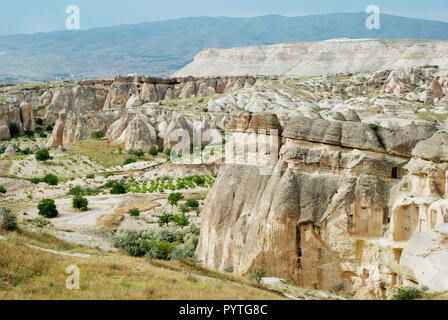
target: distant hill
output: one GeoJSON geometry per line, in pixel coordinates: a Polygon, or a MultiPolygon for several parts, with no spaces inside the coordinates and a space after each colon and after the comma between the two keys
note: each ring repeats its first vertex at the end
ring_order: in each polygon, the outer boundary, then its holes
{"type": "Polygon", "coordinates": [[[174,20],[76,31],[65,31],[27,35],[14,35],[0,37],[0,80],[4,82],[105,77],[134,72],[147,75],[168,75],[192,62],[194,56],[205,48],[229,48],[245,46],[264,45],[301,41],[315,41],[345,37],[349,38],[416,39],[448,39],[448,23],[400,17],[385,14],[381,15],[381,30],[368,30],[365,26],[366,13],[336,13],[332,14],[297,17],[287,17],[275,15],[250,18],[206,17],[187,18],[174,20]]]}

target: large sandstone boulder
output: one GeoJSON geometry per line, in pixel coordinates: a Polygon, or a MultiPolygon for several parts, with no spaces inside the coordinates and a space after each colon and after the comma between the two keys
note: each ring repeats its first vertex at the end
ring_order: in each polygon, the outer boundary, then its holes
{"type": "Polygon", "coordinates": [[[137,114],[134,118],[129,124],[126,129],[124,135],[124,146],[126,150],[141,150],[144,152],[148,152],[151,148],[157,144],[157,138],[156,131],[150,123],[148,117],[142,114],[137,114]]]}
{"type": "Polygon", "coordinates": [[[432,292],[440,292],[448,290],[448,224],[443,224],[438,226],[433,230],[429,232],[418,233],[411,238],[406,245],[402,253],[400,261],[404,280],[413,284],[418,283],[419,285],[428,287],[432,292]]]}
{"type": "Polygon", "coordinates": [[[432,123],[417,123],[413,122],[409,125],[403,126],[394,126],[387,128],[379,126],[377,127],[377,131],[384,146],[389,154],[397,155],[405,157],[410,157],[413,150],[417,143],[423,140],[430,138],[438,129],[432,123]]]}
{"type": "Polygon", "coordinates": [[[448,161],[448,132],[440,131],[435,133],[432,137],[426,140],[420,141],[413,150],[412,155],[416,157],[434,162],[448,161]]]}

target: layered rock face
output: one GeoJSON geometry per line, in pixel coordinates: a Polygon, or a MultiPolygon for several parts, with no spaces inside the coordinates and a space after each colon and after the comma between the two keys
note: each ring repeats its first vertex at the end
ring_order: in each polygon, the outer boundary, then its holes
{"type": "MultiPolygon", "coordinates": [[[[263,114],[254,116],[238,117],[228,123],[234,140],[245,143],[243,137],[261,129],[262,134],[255,149],[248,144],[235,156],[236,148],[229,148],[226,153],[226,163],[207,199],[197,253],[199,259],[208,267],[222,270],[232,264],[237,274],[248,274],[256,265],[264,268],[269,276],[287,278],[300,285],[329,290],[335,283],[342,284],[347,292],[353,291],[358,298],[385,298],[391,293],[393,287],[411,280],[402,270],[400,262],[401,253],[410,237],[419,232],[430,230],[448,218],[443,206],[446,188],[446,166],[440,150],[431,147],[445,139],[445,132],[436,132],[435,126],[415,124],[393,128],[386,128],[368,125],[353,116],[350,121],[340,120],[310,119],[305,117],[293,118],[282,130],[273,115],[263,114]],[[273,162],[258,161],[266,157],[264,142],[276,140],[280,135],[281,139],[277,160],[273,162]]],[[[275,155],[276,148],[269,142],[270,150],[275,155]]]]}
{"type": "Polygon", "coordinates": [[[207,49],[196,55],[193,62],[174,74],[174,76],[211,76],[226,75],[230,76],[249,75],[278,75],[311,76],[332,73],[363,72],[384,69],[396,69],[402,67],[413,67],[431,64],[436,64],[443,68],[448,67],[448,61],[446,57],[448,52],[448,42],[444,41],[385,40],[363,39],[352,40],[348,39],[337,39],[318,42],[302,42],[265,46],[224,49],[207,49]]]}
{"type": "Polygon", "coordinates": [[[247,75],[278,75],[311,76],[332,73],[351,73],[388,69],[396,69],[402,67],[413,67],[430,64],[435,64],[443,68],[448,67],[448,41],[385,40],[363,39],[352,40],[348,39],[336,39],[318,42],[301,42],[275,45],[226,49],[207,49],[199,53],[192,63],[175,73],[174,76],[211,76],[226,75],[230,76],[247,75]]]}

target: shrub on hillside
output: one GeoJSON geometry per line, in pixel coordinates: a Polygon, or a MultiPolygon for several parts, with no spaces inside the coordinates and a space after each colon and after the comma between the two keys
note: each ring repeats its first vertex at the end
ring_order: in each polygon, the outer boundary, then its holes
{"type": "Polygon", "coordinates": [[[13,231],[18,229],[17,216],[13,213],[12,213],[10,209],[6,207],[0,207],[0,212],[1,226],[0,224],[1,229],[8,231],[13,231]]]}
{"type": "Polygon", "coordinates": [[[87,211],[88,209],[88,200],[85,198],[81,196],[83,195],[77,194],[79,195],[75,195],[72,201],[72,205],[74,209],[77,209],[81,211],[87,211]]]}
{"type": "Polygon", "coordinates": [[[44,176],[43,181],[49,185],[54,186],[58,184],[58,177],[56,175],[52,174],[48,174],[44,176]]]}
{"type": "Polygon", "coordinates": [[[175,249],[175,245],[172,243],[164,241],[156,241],[152,240],[147,242],[148,248],[147,253],[146,251],[146,256],[151,259],[167,260],[171,257],[170,256],[175,249]]]}
{"type": "Polygon", "coordinates": [[[1,185],[0,186],[0,194],[5,194],[7,191],[5,187],[1,185]]]}
{"type": "Polygon", "coordinates": [[[117,195],[122,194],[126,194],[127,192],[125,184],[122,182],[114,182],[111,189],[110,194],[117,195]]]}
{"type": "Polygon", "coordinates": [[[43,181],[42,180],[41,178],[33,178],[29,181],[33,184],[38,184],[43,181]]]}
{"type": "Polygon", "coordinates": [[[136,150],[138,151],[134,151],[133,153],[136,157],[140,159],[140,158],[144,156],[144,152],[141,150],[136,150]]]}
{"type": "Polygon", "coordinates": [[[43,124],[43,119],[41,118],[36,118],[36,121],[35,121],[37,125],[42,126],[43,124]]]}
{"type": "Polygon", "coordinates": [[[99,140],[105,137],[106,134],[105,130],[100,130],[98,131],[92,133],[94,134],[92,134],[94,138],[99,140]]]}
{"type": "Polygon", "coordinates": [[[57,216],[59,214],[55,204],[55,201],[51,199],[43,199],[38,205],[38,214],[47,218],[53,218],[57,216]]]}
{"type": "Polygon", "coordinates": [[[420,299],[426,296],[428,288],[424,287],[425,288],[419,288],[413,287],[407,286],[409,287],[404,287],[398,288],[396,292],[394,293],[390,299],[391,300],[413,300],[420,299]]]}
{"type": "Polygon", "coordinates": [[[264,278],[266,275],[266,271],[260,267],[256,266],[257,267],[254,267],[252,271],[249,275],[249,278],[254,280],[258,283],[260,283],[263,277],[264,278]]]}
{"type": "Polygon", "coordinates": [[[135,163],[136,161],[133,157],[129,157],[131,158],[127,158],[126,161],[125,159],[122,165],[124,166],[132,163],[135,163]]]}
{"type": "Polygon", "coordinates": [[[51,159],[51,157],[48,150],[46,149],[41,149],[43,150],[39,150],[36,154],[36,160],[39,161],[44,162],[50,159],[51,159]]]}
{"type": "Polygon", "coordinates": [[[188,199],[185,204],[187,206],[191,208],[195,209],[199,207],[199,202],[197,200],[193,199],[188,199]]]}
{"type": "Polygon", "coordinates": [[[137,208],[133,208],[129,210],[129,215],[132,217],[136,217],[140,216],[140,210],[137,208]]]}
{"type": "Polygon", "coordinates": [[[114,244],[117,248],[121,249],[131,256],[146,256],[153,259],[195,259],[194,251],[195,252],[199,237],[199,228],[192,226],[182,232],[171,229],[152,230],[141,232],[122,230],[118,231],[114,240],[114,244]]]}
{"type": "Polygon", "coordinates": [[[149,151],[148,153],[153,156],[157,156],[158,155],[158,151],[156,147],[152,147],[149,151]]]}

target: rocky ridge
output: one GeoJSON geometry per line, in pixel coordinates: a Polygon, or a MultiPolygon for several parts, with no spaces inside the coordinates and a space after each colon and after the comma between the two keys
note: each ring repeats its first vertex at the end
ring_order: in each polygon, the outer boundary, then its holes
{"type": "Polygon", "coordinates": [[[447,55],[448,51],[448,42],[444,41],[418,40],[387,40],[365,39],[335,39],[317,42],[300,42],[267,46],[259,46],[225,49],[206,49],[196,55],[193,62],[175,73],[174,76],[208,76],[227,75],[231,76],[252,75],[262,75],[313,76],[331,73],[352,73],[374,71],[384,69],[396,69],[404,67],[415,67],[434,64],[446,69],[448,65],[447,55]]]}

